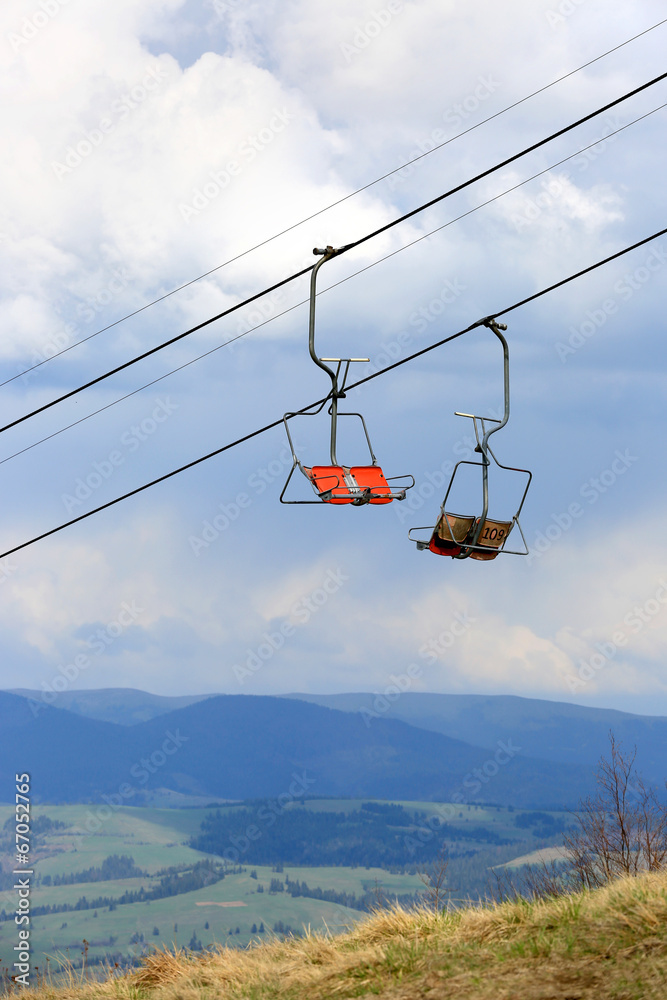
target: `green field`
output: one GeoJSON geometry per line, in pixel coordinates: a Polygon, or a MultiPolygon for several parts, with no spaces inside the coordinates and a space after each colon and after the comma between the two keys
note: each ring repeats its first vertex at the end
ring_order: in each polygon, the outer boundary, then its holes
{"type": "MultiPolygon", "coordinates": [[[[126,807],[112,811],[108,819],[100,810],[101,806],[59,806],[36,807],[33,812],[34,818],[44,815],[67,824],[67,829],[50,834],[47,841],[50,856],[40,859],[39,875],[67,874],[98,865],[111,854],[131,854],[139,867],[151,873],[163,868],[202,860],[202,854],[189,848],[185,843],[191,834],[197,830],[206,810],[188,810],[146,809],[126,807]]],[[[2,806],[0,810],[0,827],[13,813],[12,807],[2,806]]]]}
{"type": "MultiPolygon", "coordinates": [[[[74,960],[79,960],[83,938],[90,941],[90,957],[119,952],[128,955],[141,954],[141,941],[132,948],[130,938],[142,934],[146,946],[161,944],[187,946],[194,932],[204,946],[216,942],[243,946],[260,935],[251,933],[252,925],[264,923],[268,936],[274,924],[280,920],[299,931],[305,926],[322,927],[325,922],[332,930],[342,930],[365,915],[358,911],[317,900],[301,898],[294,899],[284,892],[279,894],[257,893],[257,883],[263,881],[266,891],[273,873],[268,869],[257,869],[259,880],[251,879],[248,873],[228,876],[221,882],[194,892],[144,903],[127,904],[114,910],[83,911],[37,916],[34,920],[31,939],[35,953],[68,954],[74,960]],[[242,905],[235,906],[207,905],[221,903],[242,905]],[[158,935],[152,934],[155,927],[160,931],[158,935]],[[241,933],[229,935],[238,928],[241,933]]],[[[288,872],[291,878],[304,877],[324,887],[337,887],[338,872],[325,878],[323,869],[288,872]]],[[[69,886],[70,895],[114,894],[119,882],[100,882],[90,886],[69,886]]],[[[5,963],[15,937],[14,923],[2,923],[0,927],[0,959],[5,963]]],[[[346,881],[352,890],[363,891],[361,875],[355,880],[348,875],[346,881]]],[[[39,894],[35,891],[34,906],[41,905],[50,891],[46,889],[39,894]]],[[[383,873],[379,870],[363,874],[382,879],[383,873]]]]}
{"type": "MultiPolygon", "coordinates": [[[[207,887],[161,899],[68,912],[32,916],[31,941],[35,963],[43,968],[46,955],[80,963],[84,938],[89,944],[88,958],[96,960],[112,954],[126,963],[154,946],[188,946],[194,934],[203,947],[220,942],[239,947],[271,936],[274,925],[281,921],[299,933],[307,927],[339,932],[367,916],[364,912],[327,901],[268,892],[271,879],[307,882],[309,887],[352,893],[359,897],[369,892],[402,895],[424,890],[418,874],[391,873],[380,868],[310,867],[288,866],[282,871],[247,863],[242,869],[207,887]],[[252,932],[263,924],[266,933],[252,932]]],[[[53,886],[33,885],[31,908],[76,903],[81,897],[117,899],[125,893],[158,886],[157,872],[176,866],[190,866],[210,857],[187,846],[190,836],[197,832],[207,809],[110,808],[91,805],[35,807],[32,821],[43,815],[67,825],[38,838],[31,859],[38,877],[67,875],[100,866],[111,855],[130,855],[147,876],[53,886]]],[[[482,826],[515,840],[517,849],[504,847],[496,859],[479,848],[475,857],[483,873],[493,864],[526,854],[538,846],[528,830],[516,828],[517,813],[494,807],[465,806],[447,807],[435,803],[400,802],[404,808],[431,816],[439,812],[451,827],[482,826]]],[[[0,922],[0,966],[10,964],[18,930],[12,919],[0,922]]],[[[307,801],[306,808],[332,812],[350,812],[361,807],[358,800],[332,800],[307,801]]],[[[12,914],[16,906],[16,892],[10,888],[0,893],[0,908],[12,914]]],[[[10,836],[4,833],[3,871],[13,869],[10,836]]],[[[12,806],[1,806],[0,827],[13,816],[12,806]]],[[[222,808],[240,808],[239,803],[222,808]]]]}
{"type": "MultiPolygon", "coordinates": [[[[46,955],[81,961],[83,939],[89,941],[89,959],[120,953],[126,958],[139,955],[144,948],[160,945],[188,946],[194,932],[203,946],[216,942],[244,946],[261,935],[252,933],[252,925],[265,924],[265,939],[279,920],[298,931],[308,926],[339,931],[366,916],[361,912],[326,901],[267,892],[272,878],[307,881],[309,886],[352,892],[359,896],[377,884],[389,893],[411,893],[422,887],[417,876],[388,874],[381,869],[289,868],[279,875],[270,868],[250,866],[241,874],[231,874],[208,888],[152,901],[104,908],[34,916],[31,931],[31,943],[37,964],[43,966],[46,955]],[[145,940],[132,944],[130,939],[139,935],[145,940]],[[256,870],[258,879],[251,878],[249,871],[256,870]],[[265,892],[257,893],[258,884],[263,884],[265,892]],[[243,903],[237,907],[217,904],[243,903]]],[[[101,865],[110,854],[131,855],[137,865],[151,875],[171,866],[190,865],[208,856],[187,846],[187,839],[198,829],[206,809],[183,810],[123,808],[100,814],[99,806],[36,806],[32,819],[45,815],[68,825],[44,837],[31,857],[39,877],[71,874],[101,865]]],[[[160,880],[144,877],[53,886],[36,885],[31,891],[31,907],[74,903],[83,896],[90,900],[101,896],[117,898],[129,890],[149,889],[160,880]]],[[[0,965],[10,962],[17,929],[13,920],[0,922],[0,965]]],[[[0,908],[12,913],[17,903],[13,889],[0,893],[0,908]]],[[[0,826],[14,815],[10,805],[0,807],[0,826]]],[[[3,870],[12,870],[12,856],[4,853],[3,870]]]]}

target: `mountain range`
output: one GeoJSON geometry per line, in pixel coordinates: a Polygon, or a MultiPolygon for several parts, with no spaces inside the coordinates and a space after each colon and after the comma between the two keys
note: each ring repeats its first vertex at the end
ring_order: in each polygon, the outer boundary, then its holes
{"type": "Polygon", "coordinates": [[[607,748],[610,728],[629,750],[636,744],[640,768],[647,779],[663,786],[667,759],[667,719],[522,698],[404,693],[391,702],[371,694],[263,696],[222,695],[170,698],[127,689],[63,692],[55,705],[44,705],[36,691],[0,692],[0,758],[15,772],[32,772],[34,796],[45,802],[106,802],[112,804],[141,804],[159,790],[219,800],[278,797],[300,782],[298,795],[497,803],[522,808],[572,807],[594,787],[594,765],[607,748]]]}

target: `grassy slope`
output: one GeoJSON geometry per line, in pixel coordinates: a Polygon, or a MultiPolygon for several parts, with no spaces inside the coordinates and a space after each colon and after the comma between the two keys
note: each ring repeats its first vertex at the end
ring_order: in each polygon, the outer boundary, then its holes
{"type": "MultiPolygon", "coordinates": [[[[79,963],[83,938],[90,942],[89,957],[99,959],[110,953],[136,957],[142,950],[131,945],[131,937],[143,934],[145,944],[153,946],[187,945],[194,931],[204,946],[231,941],[237,946],[246,946],[253,938],[251,925],[263,923],[268,931],[280,920],[299,931],[306,927],[340,930],[364,918],[360,911],[317,900],[256,893],[257,883],[248,876],[253,867],[267,890],[275,871],[248,863],[246,874],[230,876],[208,889],[151,902],[120,906],[116,910],[100,909],[95,919],[92,910],[35,916],[31,936],[34,960],[42,968],[45,955],[63,955],[79,963]],[[245,907],[197,906],[202,902],[223,902],[242,901],[245,907]],[[229,936],[238,926],[240,933],[229,936]]],[[[125,807],[100,813],[100,806],[36,806],[34,816],[45,815],[66,823],[69,828],[49,834],[36,856],[36,869],[41,876],[65,874],[100,865],[110,854],[130,854],[141,868],[152,874],[171,865],[190,864],[207,857],[184,844],[208,811],[203,809],[181,810],[125,807]],[[84,832],[101,814],[102,822],[92,824],[93,833],[84,832]]],[[[299,868],[288,866],[280,878],[303,879],[311,886],[352,892],[359,896],[374,887],[376,879],[386,893],[411,893],[424,888],[418,876],[394,875],[380,869],[352,868],[299,868]]],[[[33,907],[107,896],[115,899],[127,890],[155,884],[149,877],[54,887],[36,886],[30,894],[33,907]]],[[[514,827],[515,814],[494,807],[464,806],[445,814],[453,826],[488,825],[501,835],[528,839],[526,849],[517,843],[517,855],[535,845],[528,832],[514,827]]],[[[0,923],[0,964],[4,967],[15,941],[16,927],[12,921],[0,923]]],[[[359,808],[360,802],[348,800],[322,800],[310,802],[307,807],[343,811],[359,808]]],[[[0,907],[13,911],[16,894],[10,889],[0,893],[0,907]]],[[[437,803],[403,803],[408,809],[419,809],[429,814],[438,811],[437,803]]],[[[0,807],[0,825],[14,813],[12,807],[0,807]]],[[[5,867],[12,868],[7,857],[5,867]]],[[[454,876],[452,886],[459,886],[454,876]]]]}
{"type": "Polygon", "coordinates": [[[537,904],[516,903],[437,916],[431,913],[409,914],[401,910],[379,913],[338,939],[317,936],[283,943],[275,942],[247,951],[226,949],[192,960],[180,954],[154,953],[141,970],[119,980],[96,983],[71,982],[69,987],[22,990],[23,997],[94,1000],[209,1000],[240,997],[263,1000],[323,1000],[371,995],[401,1000],[425,997],[441,1000],[661,1000],[667,995],[667,873],[620,881],[604,890],[537,904]]]}
{"type": "MultiPolygon", "coordinates": [[[[83,938],[90,942],[89,957],[102,959],[106,954],[139,955],[141,948],[131,948],[130,938],[139,933],[150,946],[187,945],[194,931],[204,946],[232,940],[236,946],[246,946],[253,938],[251,925],[263,923],[268,931],[280,920],[300,931],[304,927],[342,929],[363,918],[362,912],[319,900],[255,892],[260,881],[267,891],[272,877],[277,875],[268,867],[249,865],[245,874],[233,875],[208,888],[147,903],[124,905],[111,912],[101,908],[96,919],[91,910],[34,916],[31,937],[34,960],[42,968],[45,954],[80,962],[83,938]],[[244,901],[244,907],[198,906],[203,902],[227,902],[244,901]],[[258,882],[248,876],[253,867],[258,871],[258,882]],[[229,936],[238,926],[240,933],[229,936]]],[[[68,828],[49,835],[35,865],[40,875],[63,875],[100,865],[111,854],[129,854],[150,874],[172,865],[191,864],[208,856],[182,843],[198,828],[207,810],[140,809],[129,807],[113,810],[93,833],[85,833],[86,823],[98,814],[98,806],[77,805],[37,807],[33,815],[43,814],[68,824],[68,828]]],[[[377,880],[387,892],[408,893],[423,888],[418,876],[393,875],[380,869],[302,868],[288,867],[279,878],[305,881],[311,886],[352,892],[359,896],[377,880]]],[[[115,899],[125,891],[155,884],[149,877],[51,887],[37,886],[31,892],[32,907],[107,896],[115,899]]],[[[17,938],[14,921],[0,922],[0,966],[5,967],[17,938]]],[[[14,910],[15,891],[0,892],[0,909],[14,910]]],[[[0,825],[14,813],[12,807],[0,807],[0,825]]],[[[11,868],[10,858],[5,859],[7,869],[11,868]]]]}
{"type": "MultiPolygon", "coordinates": [[[[91,910],[34,917],[31,942],[35,954],[65,955],[78,962],[81,956],[81,942],[85,937],[90,943],[90,957],[97,957],[113,951],[128,954],[130,936],[143,933],[146,944],[158,946],[187,945],[194,931],[203,945],[226,942],[230,930],[241,930],[231,938],[236,946],[245,946],[253,939],[252,926],[263,922],[268,932],[280,920],[299,931],[304,927],[329,927],[337,932],[363,918],[365,914],[339,905],[302,897],[294,899],[287,893],[268,894],[270,879],[277,876],[271,869],[257,866],[257,882],[246,873],[227,876],[223,881],[195,891],[150,902],[125,905],[111,912],[101,908],[96,919],[91,910]],[[244,906],[232,907],[200,905],[201,903],[242,902],[244,906]],[[258,883],[264,884],[265,893],[256,893],[258,883]],[[113,946],[108,943],[112,935],[116,940],[113,946]],[[152,935],[156,926],[160,935],[152,935]]],[[[361,896],[365,884],[372,886],[376,878],[388,892],[409,892],[423,888],[418,876],[394,876],[379,869],[303,869],[289,867],[278,877],[305,880],[312,886],[351,891],[361,896]]],[[[145,878],[77,885],[33,892],[33,906],[41,905],[47,897],[51,903],[61,902],[62,891],[76,889],[76,898],[83,895],[90,899],[99,895],[117,896],[127,889],[150,884],[145,878]]],[[[15,942],[16,927],[11,922],[0,925],[0,959],[5,960],[7,952],[15,942]]]]}

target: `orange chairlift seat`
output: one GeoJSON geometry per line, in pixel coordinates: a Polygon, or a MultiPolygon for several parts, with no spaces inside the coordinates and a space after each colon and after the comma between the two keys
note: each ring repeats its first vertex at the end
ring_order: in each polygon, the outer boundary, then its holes
{"type": "Polygon", "coordinates": [[[489,437],[505,426],[509,418],[509,349],[501,330],[506,330],[506,325],[498,324],[491,316],[475,325],[483,325],[490,329],[502,343],[504,363],[504,414],[502,420],[457,412],[456,415],[472,419],[477,443],[475,451],[481,455],[481,461],[460,460],[455,466],[434,528],[414,528],[409,531],[409,538],[416,543],[418,550],[428,550],[438,555],[459,559],[470,558],[482,561],[494,560],[501,553],[521,555],[528,555],[528,549],[519,519],[532,477],[531,471],[503,465],[497,460],[489,444],[489,437]],[[527,480],[517,511],[510,521],[493,519],[488,516],[489,501],[488,472],[490,463],[489,455],[498,468],[527,475],[527,480]],[[482,469],[482,509],[480,515],[462,515],[448,511],[448,501],[458,470],[462,465],[471,465],[482,469]],[[523,550],[513,550],[506,547],[507,540],[515,525],[523,543],[523,550]],[[413,538],[413,532],[430,531],[430,538],[413,538]],[[487,422],[498,426],[487,428],[487,422]]]}
{"type": "Polygon", "coordinates": [[[395,499],[404,499],[406,490],[401,490],[394,495],[380,467],[375,465],[349,467],[339,466],[322,466],[304,467],[304,471],[321,499],[333,504],[358,503],[386,504],[395,499]]]}
{"type": "Polygon", "coordinates": [[[351,362],[368,362],[369,358],[321,358],[316,355],[314,341],[315,321],[316,283],[319,267],[340,252],[329,245],[325,250],[315,249],[313,253],[322,257],[313,268],[310,285],[309,352],[314,363],[328,374],[331,380],[331,391],[320,404],[300,412],[284,414],[284,422],[293,458],[293,463],[280,497],[282,504],[327,503],[331,505],[379,505],[405,499],[406,491],[414,486],[414,476],[405,476],[386,478],[374,454],[364,418],[360,413],[340,412],[337,401],[345,397],[345,387],[351,362]],[[331,421],[329,464],[306,466],[297,457],[288,422],[296,416],[316,416],[328,402],[331,421]],[[352,416],[360,418],[370,455],[370,464],[347,466],[339,462],[337,455],[338,417],[352,416]],[[286,500],[285,493],[297,467],[309,481],[316,495],[317,500],[286,500]],[[406,481],[396,487],[389,485],[396,480],[406,481]],[[335,370],[328,364],[336,364],[335,370]]]}

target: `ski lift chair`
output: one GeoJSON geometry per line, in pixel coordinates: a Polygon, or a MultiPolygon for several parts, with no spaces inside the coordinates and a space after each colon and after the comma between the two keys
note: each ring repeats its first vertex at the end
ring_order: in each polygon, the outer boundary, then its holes
{"type": "Polygon", "coordinates": [[[374,454],[364,417],[359,413],[338,411],[338,400],[345,398],[345,388],[351,363],[368,362],[369,358],[321,358],[316,355],[314,341],[315,325],[316,283],[319,267],[339,252],[329,245],[325,250],[315,249],[313,253],[322,257],[313,268],[310,286],[309,351],[313,362],[328,374],[331,380],[331,391],[323,401],[312,409],[284,414],[284,422],[293,459],[293,463],[280,496],[280,501],[285,504],[326,503],[332,505],[379,505],[405,499],[406,492],[416,484],[413,476],[386,477],[374,454]],[[329,464],[306,466],[298,458],[290,431],[289,421],[296,416],[314,416],[320,413],[328,401],[329,406],[327,411],[331,419],[330,433],[329,464]],[[357,417],[361,421],[370,457],[370,463],[347,466],[339,462],[337,455],[338,418],[345,416],[357,417]],[[316,500],[286,500],[285,495],[294,472],[298,468],[308,480],[317,496],[316,500]],[[396,480],[405,480],[400,486],[391,486],[396,480]]]}
{"type": "Polygon", "coordinates": [[[472,419],[475,433],[476,444],[475,451],[481,455],[481,461],[462,460],[456,463],[434,528],[425,527],[409,529],[409,538],[416,543],[418,550],[428,550],[438,555],[459,559],[471,558],[482,561],[494,560],[500,553],[528,555],[528,549],[519,518],[532,478],[531,471],[503,465],[498,461],[489,444],[489,437],[505,426],[509,418],[509,348],[501,331],[508,328],[503,324],[498,324],[492,317],[479,322],[490,329],[502,343],[504,364],[504,414],[501,420],[458,412],[454,415],[472,419]],[[528,476],[518,509],[510,521],[493,519],[488,516],[489,502],[488,471],[490,464],[490,457],[498,468],[528,476]],[[482,469],[482,506],[480,515],[462,515],[448,511],[448,500],[460,468],[466,464],[482,469]],[[522,550],[513,550],[506,547],[507,539],[516,525],[524,546],[522,550]],[[413,532],[431,531],[430,538],[413,537],[413,532]],[[487,428],[488,422],[498,426],[487,428]]]}

